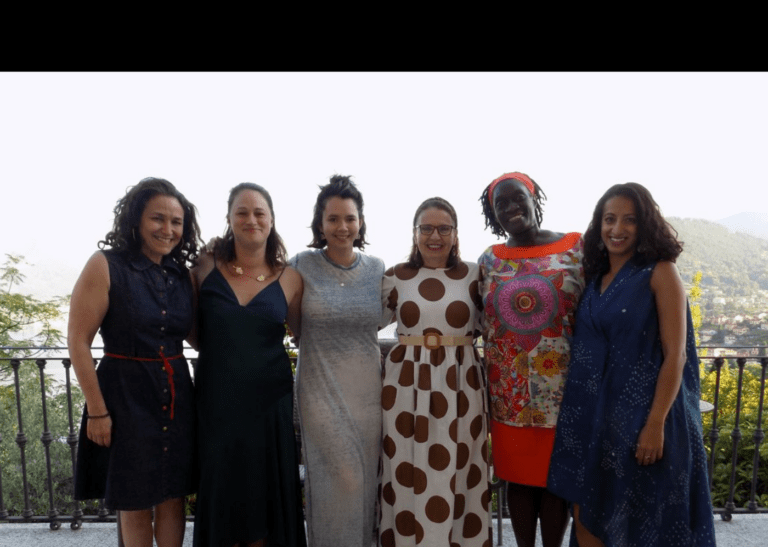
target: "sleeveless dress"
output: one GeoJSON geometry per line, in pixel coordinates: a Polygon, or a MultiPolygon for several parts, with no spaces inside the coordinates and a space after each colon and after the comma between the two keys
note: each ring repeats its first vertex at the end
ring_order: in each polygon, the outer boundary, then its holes
{"type": "MultiPolygon", "coordinates": [[[[635,458],[636,442],[650,409],[663,359],[656,302],[649,286],[654,264],[640,266],[628,261],[602,295],[599,291],[601,279],[593,280],[586,289],[578,309],[569,373],[557,427],[557,433],[550,466],[548,488],[558,496],[580,505],[580,519],[587,529],[610,547],[708,547],[716,544],[699,405],[699,369],[690,311],[687,315],[686,361],[680,390],[665,421],[663,455],[661,461],[648,466],[638,465],[635,458]]],[[[578,545],[572,533],[571,546],[578,545]]]]}
{"type": "Polygon", "coordinates": [[[292,547],[305,545],[298,463],[292,415],[292,374],[289,359],[283,344],[287,303],[278,279],[259,292],[246,306],[241,306],[229,284],[218,269],[214,268],[202,283],[199,296],[199,335],[200,349],[196,377],[200,478],[195,514],[194,545],[198,547],[217,546],[230,547],[238,541],[253,542],[265,537],[269,546],[292,547]]]}
{"type": "Polygon", "coordinates": [[[322,250],[307,250],[293,257],[289,262],[303,277],[302,322],[296,388],[306,475],[307,527],[310,547],[370,547],[374,537],[381,437],[381,356],[377,335],[381,314],[380,292],[384,266],[380,259],[360,253],[350,267],[342,267],[330,261],[322,250]]]}
{"type": "Polygon", "coordinates": [[[185,496],[195,491],[194,470],[195,438],[194,393],[188,365],[182,354],[183,341],[193,325],[193,295],[188,270],[166,257],[159,266],[141,253],[119,253],[109,250],[103,251],[108,263],[110,280],[109,307],[100,328],[105,354],[96,371],[98,382],[113,423],[111,447],[101,447],[87,438],[85,410],[81,424],[75,475],[75,500],[104,498],[108,508],[118,510],[138,510],[150,508],[166,500],[185,496]],[[160,352],[168,358],[168,366],[173,372],[171,381],[160,352]]]}
{"type": "Polygon", "coordinates": [[[489,247],[479,259],[483,275],[484,335],[486,363],[491,404],[491,431],[494,472],[497,477],[513,483],[539,487],[545,487],[559,408],[569,364],[571,340],[576,306],[584,286],[582,237],[577,233],[568,233],[556,242],[530,247],[511,247],[501,244],[489,247]]]}
{"type": "MultiPolygon", "coordinates": [[[[470,344],[430,349],[423,345],[395,344],[386,359],[381,404],[383,411],[383,465],[379,546],[490,547],[492,542],[489,512],[488,451],[487,411],[485,375],[477,350],[470,344]]],[[[387,309],[386,319],[397,316],[397,335],[422,336],[431,332],[442,336],[478,336],[480,328],[481,306],[479,291],[479,268],[475,263],[461,262],[451,269],[410,268],[404,263],[387,270],[381,295],[387,309]]]]}

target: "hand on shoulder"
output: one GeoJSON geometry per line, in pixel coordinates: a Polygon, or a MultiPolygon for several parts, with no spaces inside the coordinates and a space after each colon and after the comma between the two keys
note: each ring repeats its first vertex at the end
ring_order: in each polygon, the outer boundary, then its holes
{"type": "Polygon", "coordinates": [[[207,253],[207,252],[198,257],[196,265],[191,270],[191,274],[193,282],[198,289],[205,279],[212,271],[215,266],[215,262],[213,254],[207,253]]]}

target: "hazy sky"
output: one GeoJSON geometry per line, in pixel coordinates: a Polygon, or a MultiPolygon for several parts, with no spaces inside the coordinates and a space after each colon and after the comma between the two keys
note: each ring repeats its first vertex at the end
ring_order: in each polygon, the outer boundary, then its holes
{"type": "Polygon", "coordinates": [[[484,227],[477,198],[494,177],[516,169],[530,174],[547,193],[543,227],[558,231],[584,231],[597,198],[612,184],[634,180],[648,186],[666,215],[716,220],[744,211],[767,211],[764,166],[768,137],[768,73],[0,73],[0,178],[3,190],[0,208],[0,253],[23,254],[35,267],[25,269],[29,287],[43,296],[69,293],[84,263],[112,225],[114,202],[143,177],[156,176],[171,180],[197,207],[205,240],[223,232],[228,190],[241,181],[259,182],[273,194],[277,227],[292,255],[306,248],[316,190],[334,173],[352,175],[364,194],[370,246],[365,250],[391,265],[405,258],[410,248],[412,215],[418,203],[436,194],[451,201],[458,210],[460,246],[463,258],[474,261],[486,246],[497,241],[484,227]]]}

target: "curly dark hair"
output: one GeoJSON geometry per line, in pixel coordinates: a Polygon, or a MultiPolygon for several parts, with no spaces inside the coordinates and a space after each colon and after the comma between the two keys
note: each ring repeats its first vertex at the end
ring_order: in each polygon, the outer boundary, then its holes
{"type": "MultiPolygon", "coordinates": [[[[407,262],[407,266],[414,269],[419,269],[424,265],[423,258],[418,248],[416,240],[418,236],[415,232],[419,216],[425,209],[434,208],[447,212],[452,219],[454,227],[458,227],[457,215],[453,206],[446,200],[440,197],[433,197],[426,200],[419,205],[416,210],[413,221],[414,231],[414,238],[411,251],[407,262]]],[[[447,261],[446,267],[450,269],[461,262],[458,239],[452,248],[447,261]]]]}
{"type": "Polygon", "coordinates": [[[125,196],[119,199],[114,209],[115,216],[112,230],[98,244],[99,249],[109,247],[118,252],[140,252],[142,243],[139,233],[141,218],[148,201],[157,195],[165,195],[170,196],[178,200],[184,212],[182,240],[169,254],[170,258],[183,268],[188,268],[194,266],[199,254],[198,250],[202,245],[198,223],[196,218],[197,210],[172,183],[165,179],[152,177],[146,177],[134,186],[129,188],[125,196]]]}
{"type": "MultiPolygon", "coordinates": [[[[490,228],[492,233],[500,238],[504,238],[507,234],[496,218],[495,212],[491,202],[493,197],[489,193],[491,182],[484,190],[479,200],[481,202],[482,210],[485,220],[485,229],[490,228]]],[[[536,181],[529,177],[533,183],[535,192],[532,197],[534,202],[536,223],[540,226],[543,219],[543,202],[547,200],[546,195],[536,181]]]]}
{"type": "MultiPolygon", "coordinates": [[[[276,230],[275,217],[272,198],[265,188],[257,184],[249,182],[244,182],[237,185],[230,190],[228,201],[227,218],[231,212],[234,201],[239,194],[248,189],[259,193],[268,204],[273,223],[271,230],[266,242],[265,259],[269,267],[274,270],[285,266],[287,252],[283,240],[276,230]]],[[[228,262],[234,261],[236,257],[233,231],[228,221],[223,237],[216,240],[213,252],[217,259],[228,262]]]]}
{"type": "Polygon", "coordinates": [[[323,249],[327,244],[327,240],[322,233],[323,214],[328,200],[334,197],[345,199],[351,199],[355,202],[361,222],[358,237],[352,245],[361,249],[368,243],[365,238],[366,228],[363,212],[364,201],[361,193],[352,181],[350,176],[335,175],[331,176],[328,184],[321,186],[314,208],[314,213],[311,228],[314,239],[307,246],[312,248],[323,249]]]}
{"type": "Polygon", "coordinates": [[[584,267],[587,280],[591,280],[607,272],[610,266],[607,250],[603,244],[601,234],[603,210],[606,202],[613,197],[621,196],[631,200],[634,205],[637,224],[637,249],[632,259],[635,264],[642,265],[661,260],[675,262],[683,249],[683,243],[677,240],[678,233],[663,217],[659,207],[648,190],[639,183],[630,182],[615,185],[608,189],[597,203],[592,218],[584,235],[584,267]]]}

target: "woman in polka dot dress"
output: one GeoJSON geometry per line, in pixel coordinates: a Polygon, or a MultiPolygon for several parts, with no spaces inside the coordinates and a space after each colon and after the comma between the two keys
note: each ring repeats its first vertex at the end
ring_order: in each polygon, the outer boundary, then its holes
{"type": "Polygon", "coordinates": [[[490,547],[487,423],[485,375],[472,341],[479,333],[481,306],[478,290],[479,270],[476,264],[461,261],[459,257],[456,212],[447,201],[436,197],[427,200],[418,207],[414,219],[414,241],[409,261],[389,269],[385,274],[382,291],[386,318],[396,317],[399,342],[386,358],[382,395],[383,421],[380,546],[465,546],[490,547]]]}
{"type": "Polygon", "coordinates": [[[517,544],[521,547],[534,547],[537,523],[541,521],[543,547],[561,546],[568,518],[567,503],[547,490],[547,474],[564,383],[570,356],[570,343],[576,306],[584,286],[582,259],[583,241],[578,233],[563,234],[540,229],[544,194],[536,183],[525,174],[515,172],[502,175],[487,187],[481,197],[486,224],[497,237],[508,237],[506,243],[489,247],[479,259],[483,277],[484,330],[485,354],[491,402],[491,433],[494,470],[496,476],[508,482],[507,499],[517,544]]]}

